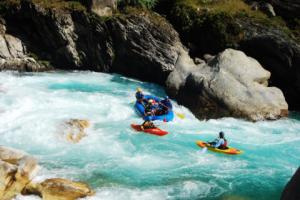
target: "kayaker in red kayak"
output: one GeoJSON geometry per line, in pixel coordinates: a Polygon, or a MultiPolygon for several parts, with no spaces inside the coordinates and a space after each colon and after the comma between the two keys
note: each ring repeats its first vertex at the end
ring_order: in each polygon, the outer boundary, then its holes
{"type": "Polygon", "coordinates": [[[219,137],[214,140],[215,141],[209,142],[207,143],[212,147],[221,149],[225,149],[229,148],[227,146],[227,140],[225,139],[224,132],[220,131],[222,132],[219,132],[219,137]]]}
{"type": "MultiPolygon", "coordinates": [[[[145,107],[145,116],[153,116],[155,113],[155,101],[152,99],[150,99],[145,107]]],[[[155,126],[152,121],[148,120],[145,120],[141,126],[141,128],[142,130],[151,128],[155,128],[155,126]]]]}

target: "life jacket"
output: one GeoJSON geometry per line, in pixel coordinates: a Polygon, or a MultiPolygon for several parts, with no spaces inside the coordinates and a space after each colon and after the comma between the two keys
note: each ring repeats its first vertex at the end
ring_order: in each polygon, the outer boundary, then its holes
{"type": "Polygon", "coordinates": [[[152,112],[153,108],[153,106],[148,104],[145,106],[145,113],[149,113],[152,112]]]}

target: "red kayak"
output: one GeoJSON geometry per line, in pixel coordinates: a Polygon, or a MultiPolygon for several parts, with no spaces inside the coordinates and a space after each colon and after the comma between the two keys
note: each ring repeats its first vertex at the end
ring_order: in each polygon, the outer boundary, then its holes
{"type": "Polygon", "coordinates": [[[131,124],[131,127],[137,131],[142,131],[146,133],[152,134],[160,136],[164,136],[164,135],[168,134],[168,132],[160,129],[158,128],[151,128],[142,130],[141,127],[141,125],[133,124],[131,124]]]}

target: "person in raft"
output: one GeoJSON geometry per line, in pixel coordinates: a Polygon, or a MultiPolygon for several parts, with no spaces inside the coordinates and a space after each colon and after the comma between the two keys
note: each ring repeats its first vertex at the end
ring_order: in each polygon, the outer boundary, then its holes
{"type": "Polygon", "coordinates": [[[212,147],[221,149],[225,149],[229,148],[227,146],[227,140],[225,139],[224,132],[220,131],[222,132],[219,132],[219,137],[214,140],[215,141],[209,142],[207,143],[212,147]]]}
{"type": "Polygon", "coordinates": [[[144,95],[141,88],[137,88],[136,95],[135,93],[136,98],[139,103],[144,104],[145,98],[144,100],[144,95]]]}
{"type": "Polygon", "coordinates": [[[164,99],[159,102],[158,116],[159,115],[167,114],[169,111],[169,109],[172,109],[172,105],[168,96],[167,95],[164,99]]]}
{"type": "MultiPolygon", "coordinates": [[[[144,115],[147,116],[153,116],[155,112],[156,107],[155,105],[155,101],[153,99],[149,99],[149,100],[146,106],[145,107],[144,115]]],[[[141,126],[141,128],[142,130],[151,128],[155,128],[155,126],[152,121],[149,120],[145,120],[141,126]]]]}

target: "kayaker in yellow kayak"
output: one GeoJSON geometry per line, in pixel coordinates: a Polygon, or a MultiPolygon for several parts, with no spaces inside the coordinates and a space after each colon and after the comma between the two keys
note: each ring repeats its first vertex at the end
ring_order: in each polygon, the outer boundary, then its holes
{"type": "Polygon", "coordinates": [[[225,139],[224,132],[220,131],[222,132],[219,132],[219,137],[214,140],[215,141],[209,142],[207,143],[212,147],[220,149],[225,149],[229,148],[227,146],[227,140],[225,139]]]}

